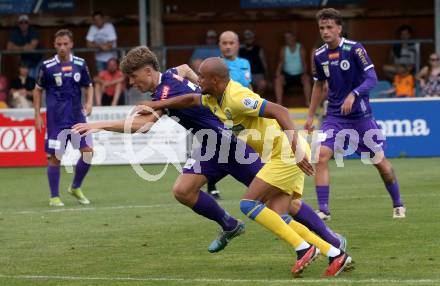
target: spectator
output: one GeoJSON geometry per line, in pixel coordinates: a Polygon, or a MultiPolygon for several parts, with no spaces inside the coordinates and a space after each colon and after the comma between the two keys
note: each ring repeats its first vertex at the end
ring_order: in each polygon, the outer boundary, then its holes
{"type": "Polygon", "coordinates": [[[405,97],[415,97],[415,81],[414,77],[411,73],[411,66],[399,65],[397,69],[397,73],[394,77],[393,85],[394,87],[388,90],[381,92],[382,95],[389,95],[394,93],[396,97],[402,98],[405,97]]]}
{"type": "Polygon", "coordinates": [[[422,90],[422,96],[440,96],[440,58],[436,53],[432,53],[429,58],[429,65],[422,68],[418,74],[417,73],[416,79],[420,82],[420,86],[422,90]]]}
{"type": "Polygon", "coordinates": [[[18,77],[12,80],[10,86],[10,106],[16,108],[28,108],[32,107],[33,95],[33,90],[35,87],[35,79],[30,76],[28,67],[22,63],[18,71],[18,77]]]}
{"type": "Polygon", "coordinates": [[[307,107],[310,103],[311,89],[310,77],[307,71],[306,56],[305,50],[300,43],[297,42],[295,34],[289,31],[284,34],[285,44],[280,50],[279,57],[279,61],[276,72],[275,85],[276,100],[278,104],[282,104],[283,93],[291,86],[302,85],[307,107]]]}
{"type": "Polygon", "coordinates": [[[114,26],[110,23],[105,21],[103,13],[99,12],[95,12],[93,15],[93,23],[90,27],[87,34],[86,38],[87,42],[87,47],[92,48],[98,48],[103,52],[98,52],[95,54],[96,66],[98,72],[99,72],[105,69],[107,65],[107,61],[112,58],[117,58],[117,53],[113,51],[108,51],[117,47],[117,37],[116,32],[114,26]]]}
{"type": "Polygon", "coordinates": [[[219,44],[220,50],[224,59],[224,61],[228,67],[229,73],[231,79],[238,82],[244,86],[252,89],[251,84],[252,79],[251,74],[251,69],[249,61],[243,58],[238,57],[239,47],[239,40],[238,36],[235,32],[231,31],[225,31],[220,35],[219,44]]]}
{"type": "Polygon", "coordinates": [[[6,108],[8,107],[6,101],[7,103],[8,93],[8,81],[6,77],[0,74],[0,108],[6,108]]]}
{"type": "Polygon", "coordinates": [[[107,69],[100,72],[97,78],[95,78],[95,97],[97,106],[109,106],[124,105],[124,98],[123,94],[125,85],[124,86],[125,79],[123,73],[119,69],[118,61],[114,58],[110,58],[107,63],[107,69]]]}
{"type": "Polygon", "coordinates": [[[217,32],[213,30],[209,30],[206,34],[205,44],[210,47],[208,47],[195,49],[192,55],[190,60],[190,64],[193,70],[197,72],[202,61],[207,58],[212,57],[220,57],[221,53],[219,49],[216,45],[217,45],[217,32]]]}
{"type": "MultiPolygon", "coordinates": [[[[386,79],[392,79],[397,72],[399,65],[404,65],[410,68],[410,72],[412,72],[414,68],[416,61],[416,55],[417,57],[415,46],[413,43],[405,43],[394,44],[390,52],[389,59],[390,64],[386,64],[383,68],[385,75],[386,79]]],[[[400,40],[405,41],[411,40],[413,29],[407,25],[402,25],[398,30],[400,40]]]]}
{"type": "Polygon", "coordinates": [[[7,50],[12,51],[22,51],[23,53],[21,56],[21,62],[27,65],[29,69],[29,73],[31,77],[35,78],[37,74],[39,64],[42,58],[42,54],[32,53],[25,53],[27,52],[36,50],[39,44],[38,35],[37,30],[29,25],[29,19],[27,15],[20,15],[18,19],[18,26],[13,29],[10,35],[9,40],[7,44],[7,50]]]}
{"type": "Polygon", "coordinates": [[[267,81],[267,64],[263,50],[260,46],[255,43],[255,36],[253,32],[249,30],[245,30],[243,34],[245,46],[240,48],[239,52],[239,56],[243,58],[248,60],[250,64],[252,73],[252,85],[257,94],[263,95],[266,90],[268,82],[267,81]]]}

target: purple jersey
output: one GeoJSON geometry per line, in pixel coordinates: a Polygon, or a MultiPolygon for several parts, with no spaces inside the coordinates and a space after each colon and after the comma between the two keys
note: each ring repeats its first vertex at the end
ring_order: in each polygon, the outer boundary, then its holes
{"type": "MultiPolygon", "coordinates": [[[[178,118],[181,125],[188,130],[192,130],[193,134],[202,129],[211,129],[219,133],[223,129],[223,123],[207,108],[203,106],[197,106],[199,107],[187,108],[178,110],[172,109],[168,110],[170,116],[174,116],[178,118]]],[[[160,100],[193,93],[202,93],[199,87],[191,82],[177,75],[177,70],[173,68],[168,70],[161,75],[160,82],[155,92],[152,96],[152,100],[160,100]]]]}
{"type": "Polygon", "coordinates": [[[92,84],[89,72],[85,61],[81,58],[70,55],[70,60],[67,62],[61,62],[56,54],[54,57],[43,62],[37,80],[37,86],[46,90],[46,105],[47,109],[46,113],[48,130],[55,129],[68,129],[76,123],[85,122],[85,118],[81,101],[82,97],[81,87],[87,87],[92,84]]]}
{"type": "Polygon", "coordinates": [[[343,119],[353,119],[372,118],[371,108],[369,104],[369,93],[360,94],[356,89],[365,81],[365,72],[374,67],[363,46],[359,43],[342,38],[339,46],[335,49],[329,49],[328,45],[326,44],[316,50],[314,57],[314,80],[322,81],[327,80],[329,88],[328,95],[328,104],[327,115],[331,117],[335,117],[343,119]],[[353,104],[351,113],[347,115],[341,115],[341,107],[350,92],[354,92],[357,95],[353,104]]]}

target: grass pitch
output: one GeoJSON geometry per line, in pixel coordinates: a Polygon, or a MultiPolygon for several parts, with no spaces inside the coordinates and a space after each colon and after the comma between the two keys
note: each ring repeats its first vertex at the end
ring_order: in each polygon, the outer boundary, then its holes
{"type": "MultiPolygon", "coordinates": [[[[156,182],[146,182],[139,178],[129,166],[92,167],[82,189],[93,203],[87,207],[80,206],[67,194],[66,189],[73,176],[62,171],[61,192],[65,207],[55,209],[48,206],[48,186],[45,168],[20,168],[0,169],[0,285],[209,285],[287,285],[291,284],[312,285],[440,285],[440,251],[438,235],[440,231],[440,159],[392,159],[401,187],[402,196],[407,206],[407,219],[393,221],[390,199],[375,169],[356,160],[345,161],[346,168],[332,167],[332,186],[331,197],[332,219],[328,225],[348,238],[348,250],[356,262],[355,272],[342,274],[334,279],[320,279],[328,261],[323,257],[306,270],[302,279],[291,279],[290,269],[295,260],[295,254],[286,244],[240,213],[238,202],[246,188],[231,178],[226,178],[218,185],[223,197],[221,203],[230,213],[247,222],[246,234],[232,242],[222,253],[208,254],[207,247],[218,231],[216,224],[200,217],[174,200],[171,189],[178,172],[169,167],[165,177],[156,182]]],[[[309,177],[305,187],[305,201],[316,206],[313,181],[309,177]]],[[[150,172],[159,172],[163,165],[143,166],[150,172]]]]}

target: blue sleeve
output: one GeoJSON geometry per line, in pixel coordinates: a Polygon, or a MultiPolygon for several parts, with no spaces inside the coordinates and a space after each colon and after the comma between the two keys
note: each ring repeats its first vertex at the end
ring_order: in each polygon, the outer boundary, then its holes
{"type": "Polygon", "coordinates": [[[359,96],[360,95],[368,95],[370,90],[374,88],[376,86],[377,82],[377,77],[374,68],[370,68],[372,69],[368,69],[365,73],[365,80],[357,87],[353,90],[354,93],[359,96]]]}
{"type": "Polygon", "coordinates": [[[81,73],[80,85],[84,87],[87,87],[91,85],[91,79],[88,67],[86,63],[84,61],[84,64],[81,73]]]}

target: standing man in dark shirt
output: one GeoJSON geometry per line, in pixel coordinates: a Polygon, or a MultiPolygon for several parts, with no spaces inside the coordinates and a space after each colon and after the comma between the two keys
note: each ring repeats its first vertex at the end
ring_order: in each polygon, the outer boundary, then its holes
{"type": "Polygon", "coordinates": [[[268,82],[267,81],[267,64],[263,50],[260,46],[255,43],[255,37],[254,33],[250,30],[245,30],[243,34],[245,46],[240,48],[239,52],[239,56],[243,58],[248,60],[251,66],[252,76],[252,85],[257,94],[263,95],[266,90],[268,82]]]}
{"type": "Polygon", "coordinates": [[[34,78],[36,78],[38,65],[42,58],[41,54],[29,53],[25,52],[33,51],[37,48],[39,43],[37,30],[29,25],[29,17],[26,15],[20,15],[18,19],[18,26],[13,29],[10,35],[9,40],[7,44],[7,50],[12,51],[22,51],[23,53],[21,56],[21,62],[27,65],[29,69],[29,75],[34,78]]]}

